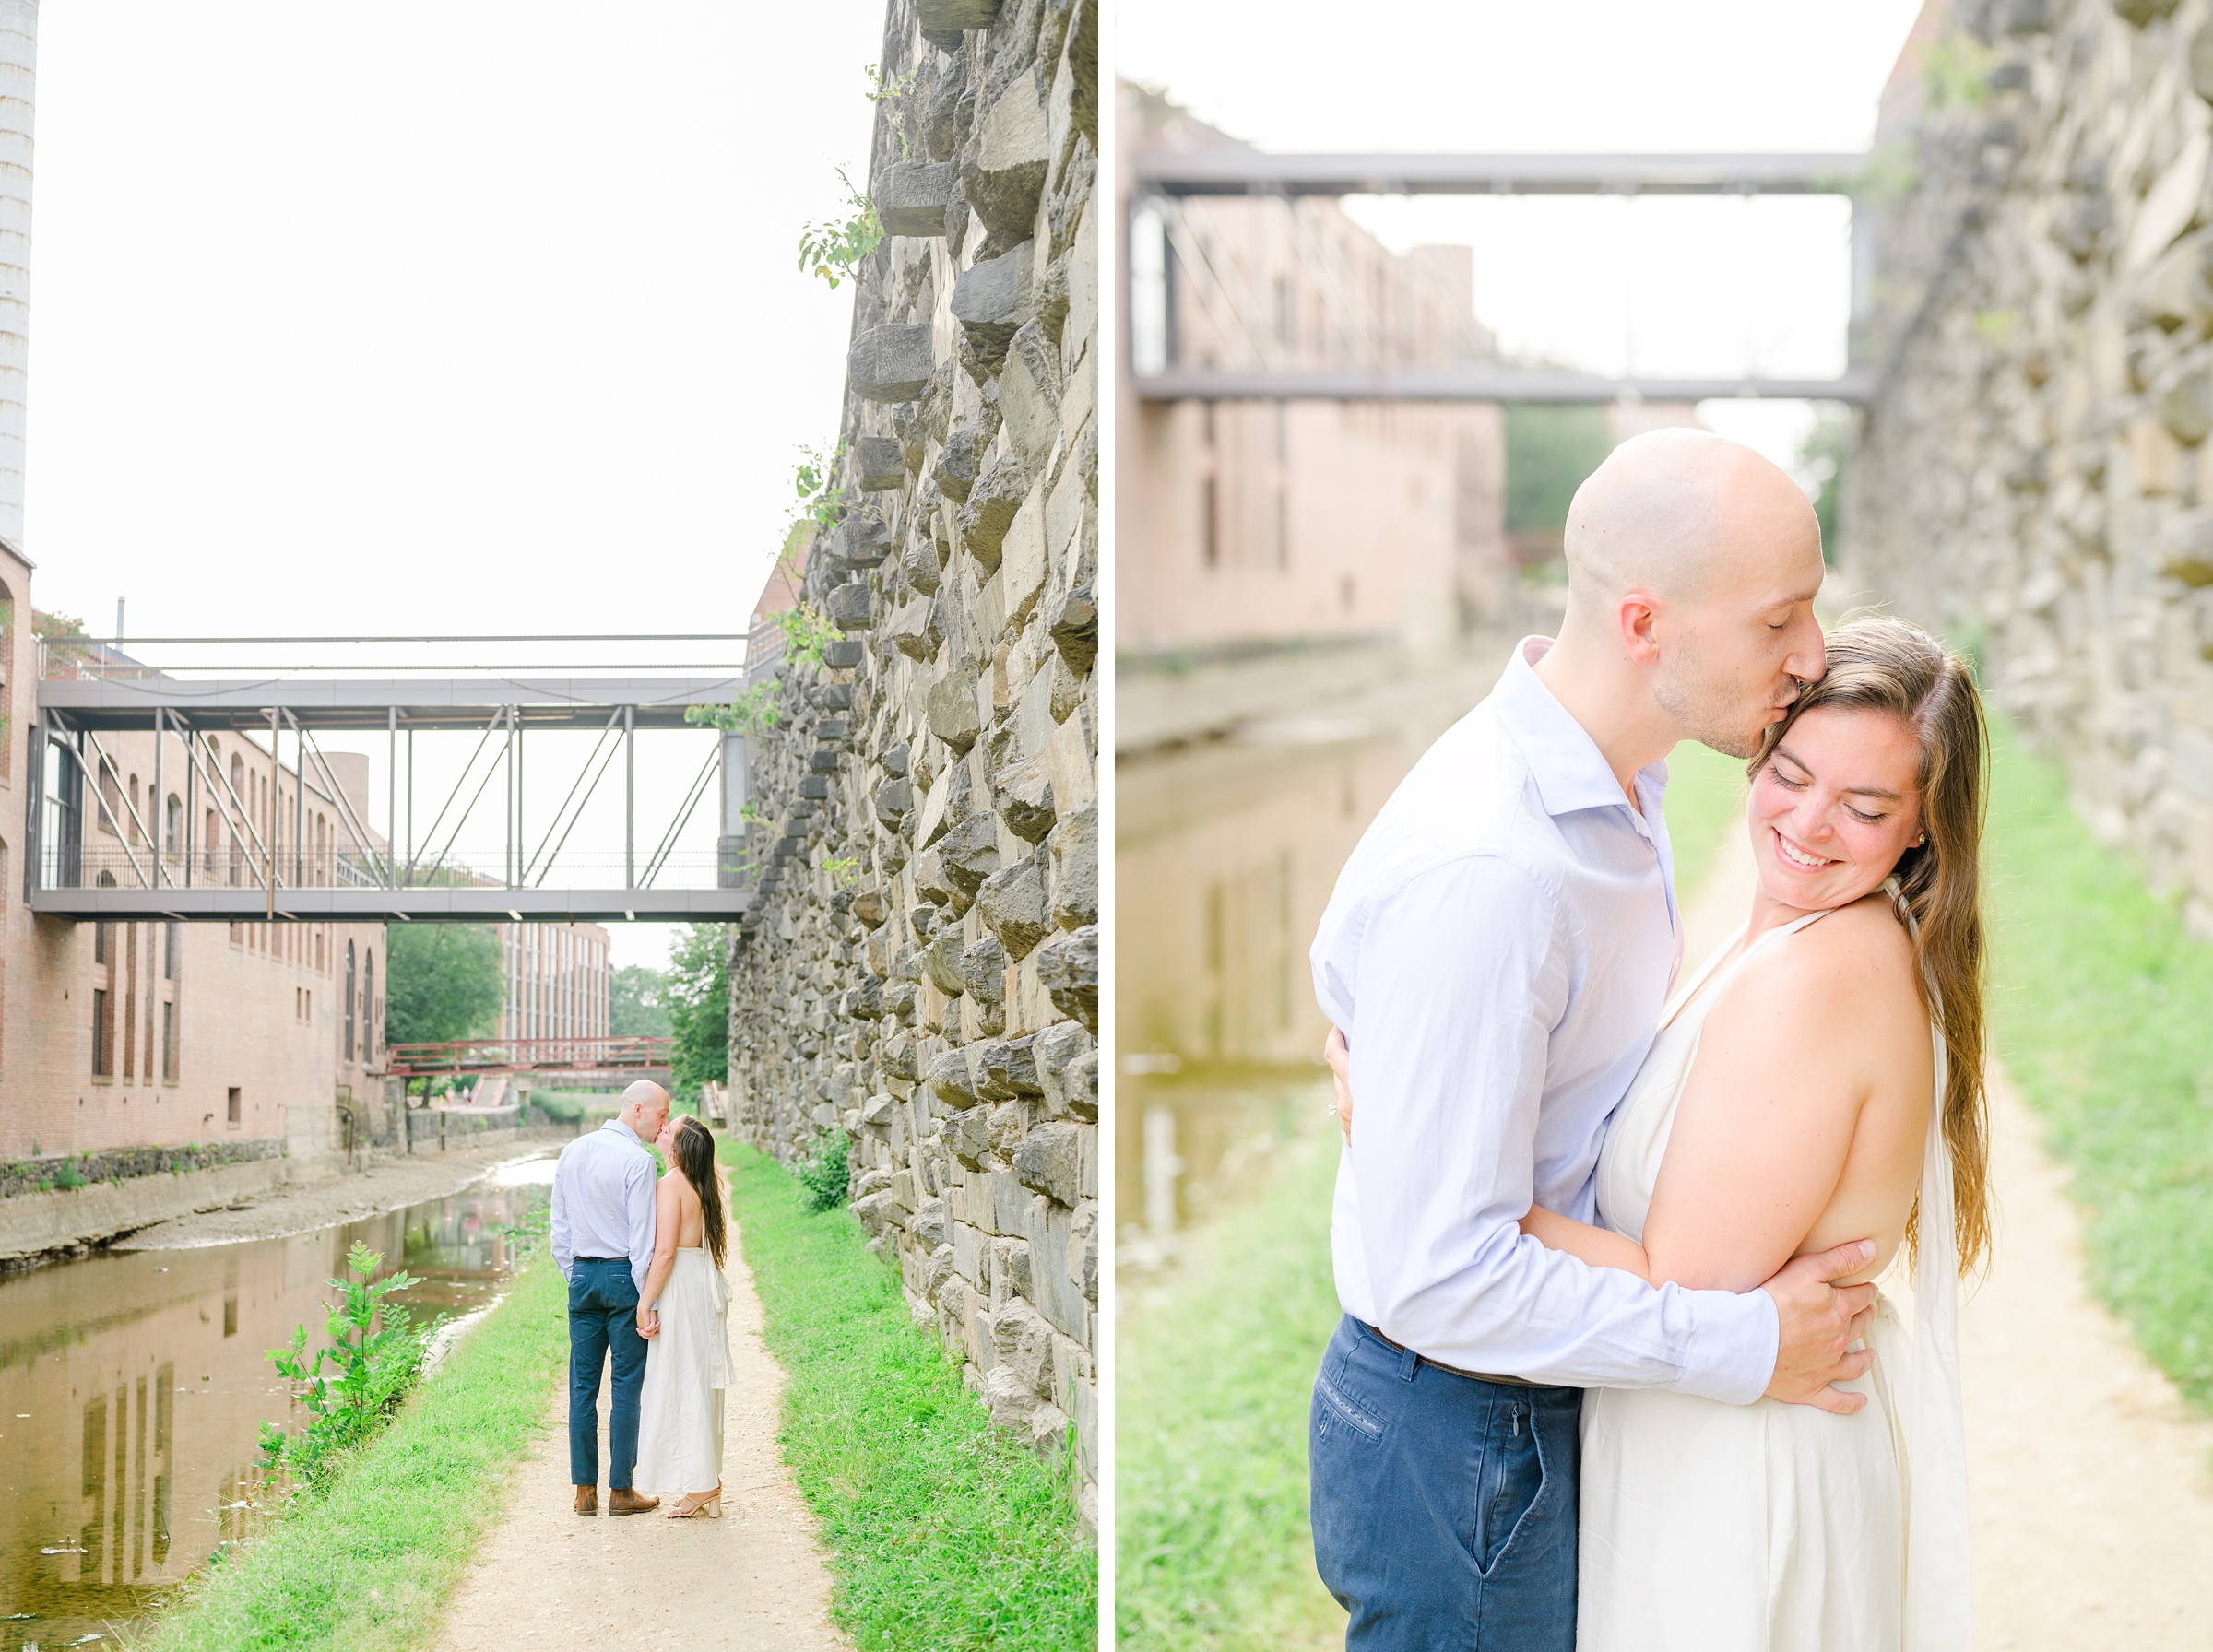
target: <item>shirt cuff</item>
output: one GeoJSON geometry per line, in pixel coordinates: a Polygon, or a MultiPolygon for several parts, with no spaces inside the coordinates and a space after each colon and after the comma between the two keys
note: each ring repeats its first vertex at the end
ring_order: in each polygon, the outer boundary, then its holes
{"type": "Polygon", "coordinates": [[[1779,1345],[1779,1316],[1773,1300],[1763,1288],[1741,1294],[1718,1291],[1684,1291],[1681,1295],[1691,1310],[1692,1323],[1681,1373],[1671,1390],[1731,1404],[1748,1404],[1761,1397],[1772,1379],[1779,1345]]]}

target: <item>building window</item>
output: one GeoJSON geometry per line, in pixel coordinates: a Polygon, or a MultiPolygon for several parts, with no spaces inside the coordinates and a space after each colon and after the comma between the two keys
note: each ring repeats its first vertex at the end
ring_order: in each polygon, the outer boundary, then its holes
{"type": "Polygon", "coordinates": [[[355,1059],[356,1041],[356,997],[357,985],[355,943],[349,939],[346,951],[345,988],[343,1028],[343,1058],[349,1064],[355,1059]]]}
{"type": "Polygon", "coordinates": [[[93,961],[96,965],[108,962],[112,948],[110,932],[112,927],[111,924],[103,920],[95,922],[93,961]]]}
{"type": "Polygon", "coordinates": [[[1219,566],[1219,515],[1217,480],[1212,474],[1201,479],[1201,545],[1202,564],[1207,570],[1219,566]]]}
{"type": "Polygon", "coordinates": [[[234,1128],[243,1122],[243,1113],[241,1089],[235,1086],[227,1089],[227,1124],[234,1128]]]}
{"type": "Polygon", "coordinates": [[[92,1034],[93,1042],[91,1071],[96,1076],[112,1076],[113,1068],[112,995],[107,989],[95,987],[92,993],[92,1034]]]}
{"type": "Polygon", "coordinates": [[[174,1083],[178,1078],[177,1005],[172,1001],[162,1004],[161,1037],[162,1041],[162,1075],[165,1081],[174,1083]]]}
{"type": "Polygon", "coordinates": [[[376,1046],[377,1029],[373,1012],[374,1004],[374,967],[373,949],[365,949],[361,1000],[363,1021],[363,1050],[365,1058],[373,1057],[376,1046]]]}
{"type": "Polygon", "coordinates": [[[100,766],[98,786],[99,803],[97,822],[101,829],[113,834],[120,832],[117,823],[122,812],[120,789],[115,771],[104,760],[100,766]]]}
{"type": "Polygon", "coordinates": [[[164,811],[165,853],[173,858],[180,853],[183,826],[183,808],[181,799],[174,794],[171,794],[166,800],[164,811]]]}
{"type": "Polygon", "coordinates": [[[181,960],[181,945],[182,925],[176,922],[165,924],[164,978],[173,982],[179,978],[181,960]]]}

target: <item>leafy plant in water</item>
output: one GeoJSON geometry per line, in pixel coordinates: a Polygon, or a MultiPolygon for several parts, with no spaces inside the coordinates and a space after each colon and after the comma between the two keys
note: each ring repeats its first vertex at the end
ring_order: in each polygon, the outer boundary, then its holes
{"type": "Polygon", "coordinates": [[[849,177],[842,168],[838,174],[846,190],[850,216],[843,219],[826,219],[805,226],[799,241],[798,267],[803,272],[820,276],[834,291],[842,280],[852,277],[860,263],[882,242],[885,234],[871,200],[852,185],[849,177]]]}
{"type": "Polygon", "coordinates": [[[422,1374],[431,1338],[444,1316],[419,1328],[405,1306],[387,1298],[420,1281],[402,1271],[376,1280],[384,1256],[357,1241],[348,1255],[348,1275],[325,1282],[340,1294],[325,1326],[333,1345],[307,1356],[308,1328],[297,1326],[290,1346],[266,1352],[281,1376],[300,1386],[297,1397],[312,1415],[307,1428],[295,1439],[276,1423],[263,1422],[259,1443],[264,1469],[272,1472],[288,1463],[298,1476],[313,1485],[329,1476],[342,1453],[373,1434],[422,1374]],[[336,1375],[323,1374],[327,1363],[336,1375]]]}
{"type": "Polygon", "coordinates": [[[823,1139],[814,1157],[799,1169],[797,1176],[806,1190],[808,1210],[821,1214],[845,1203],[849,1185],[849,1139],[841,1128],[823,1139]]]}

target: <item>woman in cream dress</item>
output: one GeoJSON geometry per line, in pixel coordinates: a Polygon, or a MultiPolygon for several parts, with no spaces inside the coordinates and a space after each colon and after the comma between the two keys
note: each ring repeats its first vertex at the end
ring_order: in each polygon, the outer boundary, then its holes
{"type": "Polygon", "coordinates": [[[1885,1294],[1865,1337],[1875,1359],[1846,1414],[1766,1399],[1740,1407],[1661,1390],[1592,1389],[1582,1411],[1578,1652],[1967,1652],[1970,1639],[1965,1485],[1956,1339],[1956,1280],[1986,1245],[1979,845],[1986,762],[1982,713],[1968,669],[1916,628],[1881,620],[1842,627],[1828,638],[1828,668],[1753,760],[1746,812],[1759,878],[1748,923],[1677,992],[1645,1063],[1609,1127],[1596,1175],[1602,1229],[1534,1210],[1522,1226],[1547,1245],[1657,1281],[1749,1292],[1792,1257],[1871,1235],[1878,1247],[1865,1272],[1893,1292],[1910,1273],[1910,1304],[1885,1294]]]}
{"type": "Polygon", "coordinates": [[[726,1390],[731,1379],[726,1319],[731,1294],[723,1276],[726,1245],[724,1185],[711,1134],[695,1116],[671,1117],[657,1142],[669,1166],[657,1188],[656,1248],[637,1308],[640,1334],[648,1339],[634,1483],[674,1500],[666,1517],[719,1516],[726,1390]]]}

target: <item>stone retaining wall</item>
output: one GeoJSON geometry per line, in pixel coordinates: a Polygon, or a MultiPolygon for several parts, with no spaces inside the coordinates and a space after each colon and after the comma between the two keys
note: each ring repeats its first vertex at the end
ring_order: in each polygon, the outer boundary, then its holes
{"type": "Polygon", "coordinates": [[[69,1174],[87,1184],[119,1182],[144,1176],[284,1158],[288,1143],[278,1137],[207,1143],[114,1149],[77,1155],[53,1155],[0,1163],[0,1199],[53,1190],[57,1179],[69,1174]]]}
{"type": "Polygon", "coordinates": [[[0,1201],[0,1266],[28,1262],[50,1253],[70,1251],[181,1216],[249,1200],[285,1184],[299,1166],[282,1153],[278,1153],[197,1168],[174,1167],[171,1172],[93,1182],[77,1188],[26,1192],[0,1201]]]}
{"type": "Polygon", "coordinates": [[[1845,490],[1846,585],[1872,592],[1982,652],[1993,700],[2038,747],[2066,763],[2079,809],[2106,842],[2133,850],[2156,885],[2181,897],[2194,928],[2213,933],[2213,30],[2205,0],[1962,0],[1930,10],[1888,96],[1875,186],[1874,310],[1858,351],[1880,375],[1845,490]],[[1885,178],[1909,186],[1883,199],[1885,178]]]}
{"type": "Polygon", "coordinates": [[[1090,0],[895,0],[888,14],[883,68],[901,94],[879,103],[870,190],[889,234],[858,278],[843,426],[846,516],[812,546],[799,596],[843,631],[822,654],[783,662],[780,723],[752,744],[751,780],[760,894],[732,942],[730,1044],[734,1127],[787,1162],[811,1157],[839,1128],[852,1137],[853,1207],[910,1300],[998,1422],[1056,1457],[1074,1434],[1086,1511],[1095,1507],[1097,1298],[1097,630],[1098,360],[1096,9],[1090,0]]]}
{"type": "MultiPolygon", "coordinates": [[[[487,1133],[516,1131],[524,1127],[523,1106],[515,1105],[484,1108],[409,1108],[405,1113],[408,1151],[438,1150],[442,1127],[446,1139],[454,1143],[471,1142],[487,1133]]],[[[550,1116],[542,1114],[530,1122],[535,1126],[551,1124],[550,1116]]]]}

